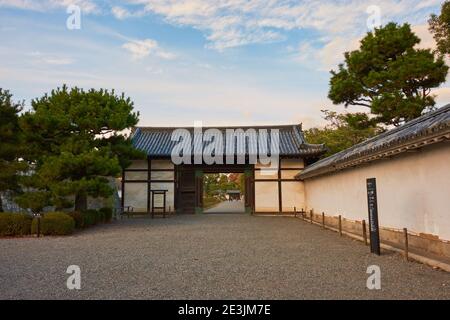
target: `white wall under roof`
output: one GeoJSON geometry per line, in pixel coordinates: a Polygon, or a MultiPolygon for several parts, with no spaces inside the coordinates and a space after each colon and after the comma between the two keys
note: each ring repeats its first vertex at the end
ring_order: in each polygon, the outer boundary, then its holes
{"type": "Polygon", "coordinates": [[[308,210],[313,208],[316,213],[324,212],[328,215],[341,215],[347,219],[358,220],[368,219],[366,184],[366,179],[374,177],[377,179],[377,186],[379,221],[380,226],[388,228],[399,229],[406,228],[413,232],[430,234],[435,235],[444,240],[450,240],[450,143],[442,142],[411,153],[404,153],[391,159],[373,162],[366,165],[312,178],[305,180],[305,202],[308,210]]]}

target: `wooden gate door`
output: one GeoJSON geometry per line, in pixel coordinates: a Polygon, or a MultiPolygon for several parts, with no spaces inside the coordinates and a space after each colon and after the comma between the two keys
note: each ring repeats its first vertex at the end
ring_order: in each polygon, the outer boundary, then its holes
{"type": "Polygon", "coordinates": [[[195,172],[194,168],[190,166],[186,166],[182,165],[177,168],[177,174],[178,176],[176,188],[177,190],[177,212],[184,214],[191,214],[195,213],[196,203],[196,185],[195,172]]]}
{"type": "Polygon", "coordinates": [[[245,209],[246,213],[250,213],[253,214],[254,212],[254,196],[255,198],[254,191],[254,172],[253,168],[249,168],[244,171],[245,179],[245,184],[244,188],[245,192],[245,209]]]}
{"type": "Polygon", "coordinates": [[[195,213],[203,213],[203,183],[204,171],[201,169],[196,168],[195,173],[195,193],[196,197],[195,209],[195,213]]]}
{"type": "Polygon", "coordinates": [[[255,200],[254,189],[254,173],[253,166],[207,166],[182,165],[177,167],[176,198],[176,202],[177,212],[190,214],[203,212],[203,183],[204,173],[216,172],[235,173],[244,173],[245,177],[245,213],[253,213],[255,200]]]}

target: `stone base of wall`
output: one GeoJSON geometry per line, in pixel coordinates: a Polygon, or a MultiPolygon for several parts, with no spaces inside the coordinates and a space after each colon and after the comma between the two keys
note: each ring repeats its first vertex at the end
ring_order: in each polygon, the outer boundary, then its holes
{"type": "MultiPolygon", "coordinates": [[[[450,262],[450,242],[438,238],[437,236],[424,234],[418,234],[408,231],[408,237],[409,251],[419,253],[417,254],[425,253],[430,256],[442,258],[446,263],[450,262]]],[[[380,242],[403,250],[405,246],[405,235],[403,230],[397,230],[380,226],[380,242]]],[[[339,216],[329,216],[325,214],[324,215],[312,212],[312,222],[320,225],[324,224],[326,228],[333,229],[339,232],[339,216]]],[[[355,221],[346,219],[342,216],[341,221],[341,226],[342,232],[355,235],[356,236],[363,237],[363,221],[355,221]]],[[[300,216],[307,221],[311,221],[311,211],[298,213],[300,216]]],[[[370,244],[370,238],[367,220],[366,223],[367,240],[370,244]]]]}

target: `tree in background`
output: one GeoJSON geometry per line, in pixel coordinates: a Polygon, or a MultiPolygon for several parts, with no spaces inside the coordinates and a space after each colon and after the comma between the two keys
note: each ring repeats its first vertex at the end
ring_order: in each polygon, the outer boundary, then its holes
{"type": "MultiPolygon", "coordinates": [[[[19,103],[12,100],[12,95],[6,90],[0,88],[0,193],[7,192],[19,192],[18,173],[25,169],[24,162],[19,161],[22,146],[21,141],[22,137],[19,126],[19,114],[23,107],[23,102],[19,103]]],[[[2,199],[0,195],[0,212],[3,212],[2,199]]]]}
{"type": "Polygon", "coordinates": [[[33,209],[31,205],[37,206],[34,210],[39,211],[44,205],[52,205],[61,208],[72,206],[74,201],[68,201],[73,195],[75,200],[75,210],[81,211],[87,209],[87,197],[109,197],[113,191],[109,185],[107,177],[120,175],[121,169],[129,165],[129,159],[143,155],[132,147],[130,139],[122,133],[138,123],[138,113],[133,113],[133,103],[123,95],[118,96],[113,91],[92,89],[87,91],[77,88],[69,89],[63,86],[42,97],[32,101],[32,110],[24,114],[19,121],[29,148],[26,157],[33,166],[33,174],[23,178],[23,183],[30,191],[17,198],[18,203],[33,209]]]}
{"type": "Polygon", "coordinates": [[[339,64],[339,71],[331,71],[332,75],[330,83],[329,97],[334,104],[341,104],[367,107],[376,116],[375,121],[387,125],[398,126],[421,115],[423,111],[431,110],[435,104],[435,100],[430,90],[437,87],[445,81],[448,70],[442,57],[435,57],[431,49],[414,49],[420,40],[411,30],[409,23],[400,26],[395,23],[390,23],[385,26],[368,33],[361,41],[359,50],[345,53],[345,64],[339,64]]]}
{"type": "Polygon", "coordinates": [[[450,1],[445,1],[442,5],[440,15],[433,14],[429,20],[429,28],[437,44],[437,49],[440,54],[445,55],[450,55],[450,1]]]}
{"type": "Polygon", "coordinates": [[[317,144],[325,143],[328,150],[324,156],[329,156],[346,149],[380,133],[382,130],[373,119],[370,119],[368,114],[364,113],[354,113],[338,114],[335,112],[327,110],[321,110],[324,114],[324,118],[329,123],[323,128],[312,128],[304,132],[306,140],[310,143],[317,144]]]}

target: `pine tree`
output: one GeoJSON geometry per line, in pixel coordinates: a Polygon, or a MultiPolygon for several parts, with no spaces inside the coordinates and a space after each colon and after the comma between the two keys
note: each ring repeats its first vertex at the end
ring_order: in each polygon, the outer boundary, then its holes
{"type": "Polygon", "coordinates": [[[329,98],[336,104],[368,107],[379,123],[396,126],[419,116],[425,111],[432,109],[436,103],[430,89],[437,87],[445,81],[448,69],[442,57],[435,57],[430,49],[416,49],[415,47],[421,40],[412,32],[408,23],[401,26],[394,23],[390,23],[385,26],[368,33],[362,40],[359,50],[345,53],[345,64],[341,64],[338,71],[331,71],[332,75],[330,82],[329,98]]]}
{"type": "MultiPolygon", "coordinates": [[[[9,192],[15,192],[19,191],[18,177],[18,173],[24,169],[24,163],[19,161],[22,147],[21,138],[22,137],[18,122],[19,114],[23,108],[23,102],[19,103],[12,100],[12,94],[8,91],[0,88],[0,193],[9,192]]],[[[0,195],[0,212],[3,211],[2,199],[0,195]]]]}
{"type": "Polygon", "coordinates": [[[70,195],[74,197],[75,210],[82,211],[87,209],[87,196],[98,197],[107,197],[111,195],[112,191],[108,183],[107,177],[118,176],[122,168],[128,166],[130,158],[140,157],[141,153],[133,148],[130,139],[123,133],[138,123],[138,113],[133,113],[133,102],[123,94],[119,96],[112,91],[104,90],[93,90],[85,91],[76,87],[71,89],[63,86],[42,97],[32,101],[32,111],[25,113],[22,117],[20,123],[25,135],[27,143],[31,146],[27,157],[34,167],[33,173],[24,183],[34,190],[21,197],[18,201],[30,205],[30,198],[37,198],[43,202],[35,209],[38,210],[45,204],[61,208],[72,206],[73,202],[69,201],[70,195]]]}
{"type": "Polygon", "coordinates": [[[440,15],[433,14],[429,20],[429,28],[437,44],[437,49],[440,54],[445,55],[450,55],[450,1],[446,0],[442,5],[440,15]]]}

